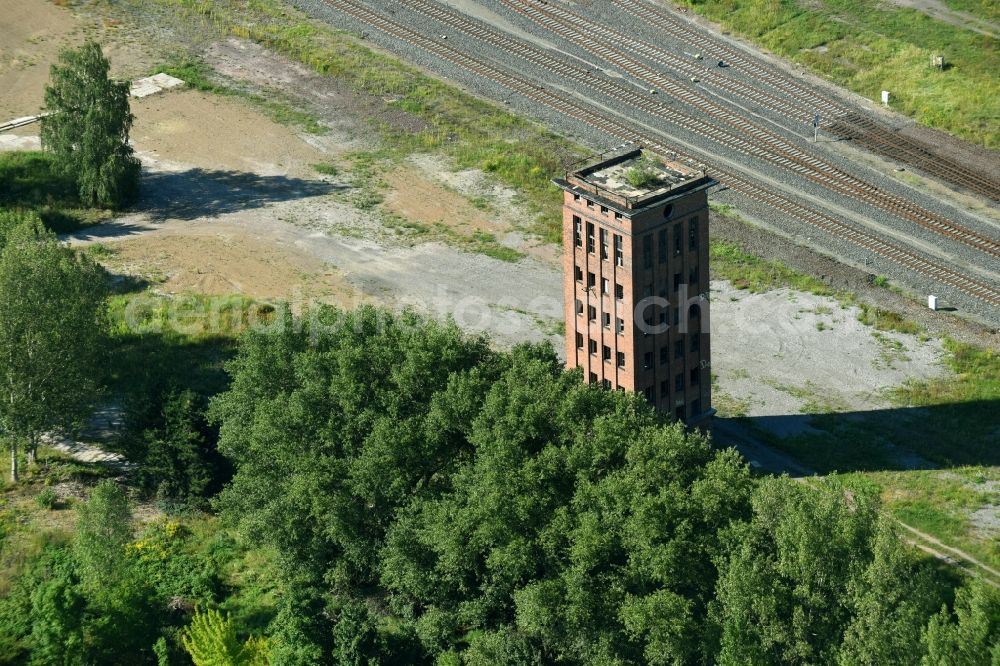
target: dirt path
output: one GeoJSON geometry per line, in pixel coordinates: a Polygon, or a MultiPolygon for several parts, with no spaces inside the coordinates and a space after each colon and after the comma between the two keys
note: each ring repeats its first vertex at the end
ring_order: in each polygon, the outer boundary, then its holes
{"type": "MultiPolygon", "coordinates": [[[[897,518],[890,516],[893,520],[912,536],[901,535],[902,540],[948,565],[962,570],[994,587],[1000,588],[1000,572],[985,564],[966,552],[943,543],[934,537],[913,527],[897,518]]],[[[798,477],[794,479],[810,487],[814,487],[811,481],[815,476],[808,477],[798,477]]]]}
{"type": "Polygon", "coordinates": [[[909,8],[923,13],[937,20],[987,36],[995,36],[1000,34],[1000,24],[995,23],[964,11],[952,9],[938,0],[890,0],[891,3],[901,7],[909,8]]]}
{"type": "Polygon", "coordinates": [[[926,552],[930,552],[945,561],[957,557],[962,561],[974,565],[979,571],[985,581],[996,587],[1000,587],[1000,571],[985,564],[962,550],[946,545],[934,537],[911,526],[897,519],[898,523],[909,532],[917,537],[920,541],[905,539],[910,543],[920,548],[926,552]],[[951,557],[946,553],[952,553],[951,557]]]}

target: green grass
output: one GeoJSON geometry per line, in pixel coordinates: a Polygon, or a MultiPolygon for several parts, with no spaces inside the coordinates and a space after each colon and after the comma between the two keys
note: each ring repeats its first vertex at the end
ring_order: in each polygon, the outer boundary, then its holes
{"type": "Polygon", "coordinates": [[[94,243],[85,247],[84,251],[87,255],[96,260],[105,260],[114,256],[118,253],[118,249],[101,243],[94,243]]]}
{"type": "Polygon", "coordinates": [[[880,331],[893,331],[915,335],[923,332],[923,327],[895,312],[889,311],[865,304],[859,303],[860,312],[858,314],[858,320],[880,331]]]}
{"type": "MultiPolygon", "coordinates": [[[[1000,449],[996,444],[1000,435],[1000,355],[990,349],[983,349],[944,338],[943,343],[946,353],[944,361],[951,372],[930,380],[911,380],[884,393],[893,406],[889,409],[847,414],[842,406],[824,404],[816,390],[807,395],[794,388],[775,386],[807,401],[802,411],[810,416],[810,424],[816,431],[781,439],[759,428],[757,433],[760,438],[798,458],[802,463],[821,473],[859,471],[900,470],[912,462],[911,452],[927,463],[945,468],[968,466],[1000,467],[1000,449]]],[[[875,311],[862,305],[860,320],[879,329],[915,333],[919,328],[894,314],[875,311]]],[[[906,352],[897,341],[876,331],[875,335],[883,346],[884,363],[891,364],[906,352]]]]}
{"type": "Polygon", "coordinates": [[[510,262],[517,262],[526,255],[515,249],[501,244],[497,240],[494,234],[478,231],[473,233],[469,243],[470,249],[475,252],[500,260],[510,262]]]}
{"type": "Polygon", "coordinates": [[[145,395],[165,386],[189,387],[205,395],[217,393],[228,385],[223,365],[233,352],[238,335],[254,322],[265,324],[275,316],[274,306],[256,302],[242,296],[216,297],[194,294],[171,297],[146,292],[112,295],[109,305],[110,334],[110,386],[112,395],[135,397],[145,395]]]}
{"type": "MultiPolygon", "coordinates": [[[[392,99],[388,104],[423,121],[425,128],[414,132],[387,125],[377,126],[388,144],[398,153],[440,152],[452,157],[459,168],[479,168],[522,194],[534,217],[525,227],[550,242],[559,242],[561,235],[561,192],[549,181],[562,172],[563,164],[579,158],[585,151],[534,123],[512,114],[497,105],[480,100],[393,58],[373,51],[352,36],[311,19],[279,0],[257,0],[249,3],[236,0],[154,0],[159,3],[210,21],[221,32],[261,43],[343,83],[359,93],[392,99]]],[[[192,74],[199,75],[211,85],[210,77],[196,69],[192,74]]],[[[179,78],[184,78],[183,70],[177,70],[179,78]]]]}
{"type": "MultiPolygon", "coordinates": [[[[891,106],[923,123],[991,148],[1000,146],[1000,58],[996,39],[935,20],[920,12],[870,0],[725,0],[684,0],[691,8],[754,42],[868,98],[879,99],[881,89],[892,92],[891,106]],[[930,56],[942,53],[950,67],[941,72],[930,66],[930,56]]],[[[949,0],[950,4],[995,17],[998,5],[988,0],[949,0]]]]}
{"type": "Polygon", "coordinates": [[[718,416],[724,418],[742,418],[747,416],[752,405],[752,401],[748,398],[742,397],[737,398],[723,391],[713,388],[712,401],[717,411],[718,416]]]}
{"type": "MultiPolygon", "coordinates": [[[[836,290],[809,275],[798,272],[777,260],[769,260],[744,252],[738,244],[725,241],[713,241],[710,248],[711,272],[714,277],[730,281],[734,287],[756,293],[761,293],[783,287],[811,293],[817,295],[834,297],[843,308],[854,306],[859,307],[858,320],[878,331],[892,331],[921,336],[925,336],[925,330],[922,326],[898,313],[859,302],[853,293],[836,290]]],[[[711,204],[712,213],[747,224],[730,206],[722,204],[711,204]]],[[[872,280],[875,286],[902,292],[891,285],[885,276],[877,276],[872,280]]],[[[817,323],[818,330],[825,330],[827,324],[817,323]]],[[[829,313],[829,309],[823,308],[823,312],[817,309],[817,314],[829,313]]]]}
{"type": "Polygon", "coordinates": [[[953,9],[966,12],[985,20],[994,22],[995,23],[1000,22],[1000,5],[994,0],[944,0],[944,4],[953,9]]]}
{"type": "Polygon", "coordinates": [[[934,412],[934,418],[922,419],[920,437],[914,440],[916,450],[922,455],[943,465],[983,464],[1000,466],[1000,447],[996,446],[1000,438],[1000,355],[991,350],[978,348],[946,339],[943,344],[949,353],[945,361],[955,376],[923,381],[910,381],[889,394],[897,406],[934,412]]]}
{"type": "MultiPolygon", "coordinates": [[[[392,229],[405,238],[422,242],[437,240],[467,252],[482,254],[503,261],[516,262],[525,257],[524,253],[500,243],[494,234],[477,230],[469,234],[461,233],[443,222],[423,223],[407,219],[390,211],[380,210],[382,222],[386,228],[392,229]]],[[[348,180],[354,188],[345,197],[348,202],[360,210],[374,210],[384,201],[384,191],[389,187],[382,176],[399,161],[400,155],[390,150],[353,152],[345,157],[352,164],[348,180]]]]}
{"type": "Polygon", "coordinates": [[[818,295],[833,296],[836,292],[827,285],[812,277],[793,270],[779,261],[763,259],[746,253],[737,244],[724,241],[712,241],[710,249],[710,259],[713,276],[730,281],[735,288],[748,290],[753,293],[761,293],[782,287],[786,287],[818,295]]]}
{"type": "MultiPolygon", "coordinates": [[[[776,447],[789,453],[819,473],[858,471],[899,470],[906,466],[906,452],[911,452],[927,463],[944,468],[968,466],[1000,467],[1000,451],[996,444],[1000,435],[1000,356],[993,352],[945,339],[946,363],[953,372],[932,380],[910,381],[886,393],[894,406],[888,409],[849,414],[842,407],[807,403],[804,411],[810,415],[810,425],[818,431],[781,439],[763,431],[757,434],[776,447]]],[[[890,359],[902,352],[888,340],[886,352],[890,359]]],[[[789,394],[811,399],[820,396],[819,392],[801,396],[789,388],[789,394]]]]}
{"type": "Polygon", "coordinates": [[[926,470],[870,473],[849,475],[875,484],[879,489],[886,509],[901,521],[933,536],[943,542],[966,552],[994,568],[1000,568],[1000,530],[984,530],[972,523],[971,516],[978,509],[1000,503],[1000,492],[990,487],[989,482],[1000,485],[1000,467],[971,466],[946,470],[926,470]]]}
{"type": "Polygon", "coordinates": [[[48,228],[57,233],[68,233],[110,218],[112,212],[90,208],[81,205],[76,184],[72,177],[55,169],[54,159],[51,155],[38,151],[0,152],[0,209],[22,209],[36,212],[48,228]]]}
{"type": "Polygon", "coordinates": [[[515,263],[521,260],[525,254],[498,241],[494,234],[475,230],[471,235],[462,234],[443,222],[428,224],[413,221],[391,213],[384,213],[383,222],[387,228],[395,229],[401,236],[421,242],[425,242],[437,240],[464,251],[481,254],[503,261],[515,263]]]}
{"type": "Polygon", "coordinates": [[[237,97],[247,100],[265,115],[280,124],[296,126],[311,134],[321,135],[329,132],[329,128],[322,124],[316,115],[302,110],[289,100],[272,91],[266,96],[251,92],[221,81],[209,66],[200,59],[187,55],[176,55],[165,63],[153,68],[150,74],[165,73],[185,81],[187,86],[194,89],[221,95],[237,97]]]}
{"type": "Polygon", "coordinates": [[[329,163],[320,163],[312,165],[312,166],[315,171],[323,175],[334,177],[338,175],[339,171],[336,165],[329,163]]]}

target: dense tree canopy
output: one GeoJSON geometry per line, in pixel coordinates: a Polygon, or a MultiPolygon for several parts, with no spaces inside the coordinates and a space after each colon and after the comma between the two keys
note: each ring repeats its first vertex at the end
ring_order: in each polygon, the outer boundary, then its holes
{"type": "Polygon", "coordinates": [[[705,438],[664,422],[636,396],[587,386],[545,347],[521,346],[508,353],[492,352],[482,339],[465,337],[454,327],[365,308],[352,313],[327,312],[319,325],[288,321],[279,334],[248,334],[231,366],[232,388],[214,400],[212,412],[221,425],[220,449],[235,462],[235,476],[218,505],[246,536],[281,553],[285,595],[269,630],[275,663],[634,664],[920,663],[931,650],[955,650],[959,636],[972,636],[985,655],[997,633],[981,619],[998,610],[996,599],[962,593],[954,615],[947,609],[948,587],[898,539],[873,493],[831,482],[755,481],[736,452],[715,450],[705,438]]]}

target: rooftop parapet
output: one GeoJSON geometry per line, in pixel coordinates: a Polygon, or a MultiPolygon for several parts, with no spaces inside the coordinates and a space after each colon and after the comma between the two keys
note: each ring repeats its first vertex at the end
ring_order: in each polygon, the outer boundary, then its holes
{"type": "Polygon", "coordinates": [[[639,148],[610,157],[602,157],[580,168],[567,171],[564,179],[556,179],[555,183],[564,189],[579,193],[589,193],[601,198],[619,208],[632,210],[643,208],[657,201],[702,186],[707,187],[716,183],[703,172],[675,161],[669,161],[639,148]]]}

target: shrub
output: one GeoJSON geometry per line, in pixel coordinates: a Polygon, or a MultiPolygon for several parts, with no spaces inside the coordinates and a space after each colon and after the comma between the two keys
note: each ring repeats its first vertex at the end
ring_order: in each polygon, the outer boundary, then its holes
{"type": "Polygon", "coordinates": [[[45,487],[34,498],[35,503],[41,508],[50,510],[54,508],[59,498],[51,488],[45,487]]]}

